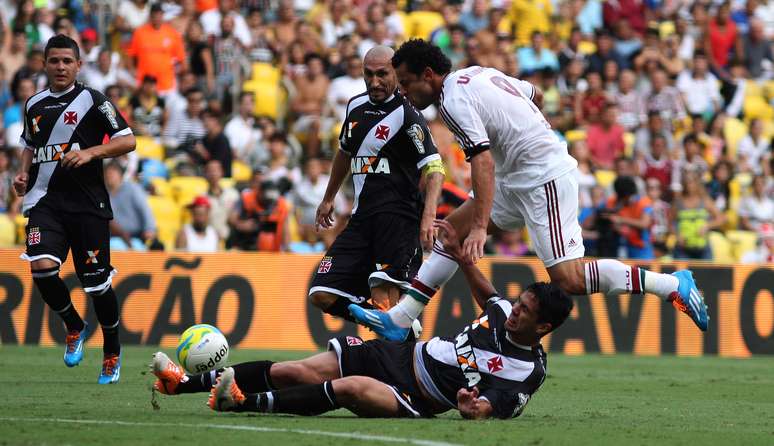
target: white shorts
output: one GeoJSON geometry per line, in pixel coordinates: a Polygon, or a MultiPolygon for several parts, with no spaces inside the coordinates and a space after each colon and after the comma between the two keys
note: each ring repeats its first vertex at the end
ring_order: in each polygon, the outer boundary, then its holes
{"type": "Polygon", "coordinates": [[[581,228],[578,221],[578,185],[573,173],[570,172],[537,188],[525,190],[513,188],[499,179],[495,180],[495,189],[491,220],[499,228],[505,230],[516,230],[527,226],[534,249],[547,268],[562,262],[584,257],[584,250],[581,228]]]}

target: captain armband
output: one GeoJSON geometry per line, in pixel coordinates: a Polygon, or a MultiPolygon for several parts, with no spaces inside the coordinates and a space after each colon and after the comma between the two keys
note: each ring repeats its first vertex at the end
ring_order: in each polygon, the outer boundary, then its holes
{"type": "Polygon", "coordinates": [[[422,171],[423,175],[429,175],[436,172],[440,173],[445,176],[445,170],[442,159],[435,159],[430,161],[423,167],[422,171]]]}

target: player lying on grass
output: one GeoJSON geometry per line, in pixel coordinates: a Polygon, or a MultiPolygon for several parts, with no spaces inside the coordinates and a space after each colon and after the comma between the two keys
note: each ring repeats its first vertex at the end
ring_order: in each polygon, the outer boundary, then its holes
{"type": "MultiPolygon", "coordinates": [[[[195,376],[188,376],[162,352],[156,353],[152,365],[153,373],[159,378],[154,387],[166,395],[210,391],[208,406],[217,411],[284,413],[302,415],[317,415],[343,407],[362,417],[428,417],[453,409],[459,410],[464,419],[509,418],[520,415],[528,401],[544,381],[546,374],[546,356],[539,339],[564,323],[573,306],[572,300],[555,285],[540,282],[530,285],[513,304],[502,298],[474,264],[459,261],[477,303],[483,310],[482,314],[454,338],[435,337],[426,342],[373,340],[364,342],[361,338],[349,336],[331,339],[328,351],[302,360],[273,363],[269,361],[249,362],[195,376]]],[[[447,221],[435,221],[445,249],[458,260],[462,258],[462,248],[454,229],[447,221]]]]}

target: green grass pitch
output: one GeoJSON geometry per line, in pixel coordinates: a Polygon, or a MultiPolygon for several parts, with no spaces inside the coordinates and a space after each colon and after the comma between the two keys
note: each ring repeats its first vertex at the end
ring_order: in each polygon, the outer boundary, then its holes
{"type": "MultiPolygon", "coordinates": [[[[549,376],[522,416],[513,420],[465,421],[455,411],[431,420],[358,419],[343,410],[315,418],[270,415],[216,414],[205,406],[206,394],[158,397],[159,410],[152,409],[150,388],[153,376],[145,373],[154,349],[146,347],[125,347],[121,383],[103,387],[96,384],[101,350],[89,349],[80,367],[68,370],[61,361],[62,348],[0,346],[0,382],[2,393],[0,416],[0,445],[210,445],[308,445],[409,444],[431,446],[525,444],[529,445],[580,444],[648,445],[659,444],[726,445],[774,444],[774,358],[735,359],[613,356],[565,356],[549,354],[549,376]]],[[[301,353],[232,350],[230,362],[258,359],[286,360],[301,357],[301,353]]]]}

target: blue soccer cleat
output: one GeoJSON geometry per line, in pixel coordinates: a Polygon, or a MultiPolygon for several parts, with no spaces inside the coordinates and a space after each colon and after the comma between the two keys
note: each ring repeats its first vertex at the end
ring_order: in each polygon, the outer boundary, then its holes
{"type": "Polygon", "coordinates": [[[80,331],[70,331],[66,337],[64,359],[65,364],[69,367],[77,366],[81,361],[83,357],[83,351],[85,342],[91,335],[93,330],[89,324],[84,321],[84,328],[80,331]]]}
{"type": "Polygon", "coordinates": [[[377,310],[371,310],[365,309],[356,304],[350,304],[348,307],[350,313],[357,322],[372,330],[385,339],[391,341],[405,341],[409,333],[409,328],[402,328],[395,324],[387,313],[377,310]]]}
{"type": "Polygon", "coordinates": [[[700,330],[707,331],[709,317],[707,311],[707,307],[702,296],[697,287],[690,270],[680,270],[671,274],[679,279],[679,283],[678,290],[670,295],[669,298],[675,308],[689,315],[700,330]]]}
{"type": "Polygon", "coordinates": [[[113,384],[118,382],[120,378],[121,360],[121,355],[110,354],[104,357],[102,370],[98,379],[98,384],[113,384]]]}

